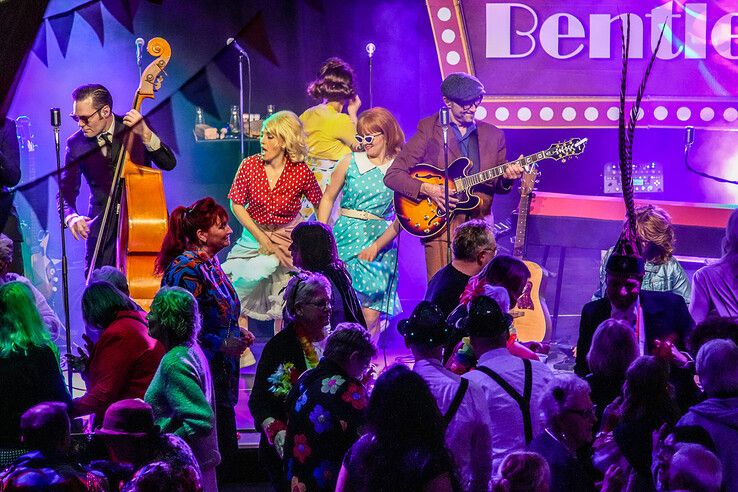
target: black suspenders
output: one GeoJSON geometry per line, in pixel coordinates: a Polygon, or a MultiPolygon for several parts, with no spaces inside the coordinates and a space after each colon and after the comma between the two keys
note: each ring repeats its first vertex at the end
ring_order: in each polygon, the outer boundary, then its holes
{"type": "Polygon", "coordinates": [[[523,359],[525,373],[525,377],[523,395],[521,395],[506,381],[498,374],[491,369],[485,366],[477,366],[477,369],[491,378],[512,398],[513,398],[520,408],[523,419],[525,439],[527,445],[533,440],[533,435],[531,413],[531,405],[530,407],[532,388],[532,365],[530,359],[523,359]]]}
{"type": "Polygon", "coordinates": [[[446,425],[447,426],[456,414],[458,410],[469,385],[469,380],[462,378],[460,382],[460,385],[456,392],[452,401],[446,413],[443,417],[446,425]]]}

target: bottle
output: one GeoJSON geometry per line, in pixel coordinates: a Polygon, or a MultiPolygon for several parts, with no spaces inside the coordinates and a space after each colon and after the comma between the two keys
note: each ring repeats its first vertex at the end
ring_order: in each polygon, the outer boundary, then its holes
{"type": "Polygon", "coordinates": [[[275,110],[275,109],[274,105],[270,104],[267,107],[267,117],[268,117],[274,114],[275,110]]]}
{"type": "Polygon", "coordinates": [[[204,124],[204,120],[203,109],[200,107],[195,107],[196,111],[195,126],[204,124]]]}
{"type": "Polygon", "coordinates": [[[229,126],[230,133],[237,135],[240,134],[242,125],[241,118],[239,114],[239,106],[235,105],[231,106],[229,126]]]}

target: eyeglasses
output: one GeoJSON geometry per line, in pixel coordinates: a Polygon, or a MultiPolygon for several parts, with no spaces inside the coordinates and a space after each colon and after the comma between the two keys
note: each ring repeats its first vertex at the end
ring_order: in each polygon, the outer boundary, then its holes
{"type": "Polygon", "coordinates": [[[370,144],[373,142],[375,138],[383,134],[383,132],[378,132],[378,133],[366,135],[361,135],[359,134],[355,135],[356,140],[361,144],[370,144]]]}
{"type": "Polygon", "coordinates": [[[80,122],[81,121],[84,125],[88,125],[89,123],[90,118],[99,113],[105,106],[99,107],[96,111],[89,115],[85,116],[80,116],[73,114],[69,115],[72,120],[76,122],[80,122]]]}
{"type": "Polygon", "coordinates": [[[481,105],[483,99],[480,95],[480,97],[470,102],[468,101],[452,101],[456,104],[461,107],[462,110],[468,110],[472,108],[473,107],[477,107],[481,105]]]}
{"type": "Polygon", "coordinates": [[[329,300],[323,300],[318,302],[308,301],[301,303],[304,304],[308,304],[316,307],[320,309],[324,309],[331,306],[331,301],[329,300]]]}

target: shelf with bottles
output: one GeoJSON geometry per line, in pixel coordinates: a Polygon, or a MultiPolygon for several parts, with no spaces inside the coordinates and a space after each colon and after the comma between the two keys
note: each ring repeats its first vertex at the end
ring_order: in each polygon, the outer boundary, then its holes
{"type": "MultiPolygon", "coordinates": [[[[231,106],[229,122],[227,125],[220,128],[205,123],[203,111],[202,107],[196,107],[195,124],[193,130],[194,139],[198,143],[233,142],[240,142],[241,138],[241,131],[246,131],[244,140],[257,142],[263,121],[260,114],[252,114],[243,113],[241,120],[241,125],[239,125],[239,107],[235,105],[231,106]]],[[[267,105],[267,117],[274,113],[274,105],[267,105]]]]}

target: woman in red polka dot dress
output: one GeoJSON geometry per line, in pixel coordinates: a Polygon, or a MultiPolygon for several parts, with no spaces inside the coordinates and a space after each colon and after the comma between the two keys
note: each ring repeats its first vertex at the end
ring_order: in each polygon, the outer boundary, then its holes
{"type": "MultiPolygon", "coordinates": [[[[260,136],[261,152],[243,160],[238,170],[228,196],[232,211],[243,227],[242,235],[235,244],[222,266],[224,271],[229,274],[241,301],[243,319],[249,317],[258,320],[281,320],[283,303],[282,293],[289,279],[289,271],[294,269],[288,249],[291,243],[290,234],[295,225],[303,220],[299,213],[303,195],[317,208],[323,194],[314,175],[303,161],[307,158],[308,149],[302,124],[294,113],[287,111],[279,111],[264,121],[260,136]]],[[[279,323],[275,323],[275,332],[279,329],[279,323]]]]}

